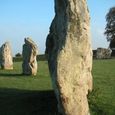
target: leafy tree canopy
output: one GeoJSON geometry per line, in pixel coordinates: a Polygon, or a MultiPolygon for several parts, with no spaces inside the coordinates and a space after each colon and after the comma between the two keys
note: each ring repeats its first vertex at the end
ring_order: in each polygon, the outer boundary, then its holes
{"type": "Polygon", "coordinates": [[[106,37],[108,41],[113,41],[111,40],[115,39],[115,6],[111,8],[110,9],[108,13],[107,13],[106,17],[107,25],[106,23],[105,33],[104,34],[108,37],[106,37]]]}
{"type": "Polygon", "coordinates": [[[18,53],[14,56],[16,57],[20,57],[23,56],[19,53],[18,53]]]}

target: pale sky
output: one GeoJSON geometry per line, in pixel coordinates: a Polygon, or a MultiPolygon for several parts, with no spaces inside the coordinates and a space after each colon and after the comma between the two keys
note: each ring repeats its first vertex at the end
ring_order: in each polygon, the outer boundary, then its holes
{"type": "MultiPolygon", "coordinates": [[[[39,50],[39,54],[43,54],[45,49],[45,43],[47,35],[49,32],[49,28],[52,20],[54,16],[54,0],[0,0],[0,47],[4,42],[8,41],[11,43],[13,54],[15,54],[19,52],[21,53],[22,51],[22,46],[24,42],[24,38],[26,37],[30,37],[35,41],[38,46],[39,50]]],[[[115,6],[115,0],[88,0],[88,6],[90,11],[91,23],[91,30],[92,44],[92,48],[95,49],[98,47],[103,47],[107,48],[108,46],[107,40],[106,40],[104,34],[103,36],[105,26],[106,24],[105,16],[109,10],[112,6],[115,6]]]]}
{"type": "Polygon", "coordinates": [[[105,17],[111,7],[115,6],[115,0],[87,0],[88,2],[88,6],[90,11],[91,23],[91,30],[92,44],[92,48],[95,49],[99,47],[101,47],[108,48],[109,44],[109,42],[107,42],[106,37],[103,33],[104,33],[106,24],[106,20],[105,17]]]}

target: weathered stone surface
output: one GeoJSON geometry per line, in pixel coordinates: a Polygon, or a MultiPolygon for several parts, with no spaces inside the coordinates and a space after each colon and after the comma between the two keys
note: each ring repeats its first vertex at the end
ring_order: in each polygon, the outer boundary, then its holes
{"type": "Polygon", "coordinates": [[[111,58],[111,52],[113,52],[109,49],[103,48],[97,48],[96,57],[98,59],[107,59],[111,58]]]}
{"type": "Polygon", "coordinates": [[[7,42],[3,44],[0,49],[0,64],[2,69],[13,69],[13,61],[12,54],[11,47],[9,42],[7,42]]]}
{"type": "Polygon", "coordinates": [[[48,60],[49,68],[55,93],[58,101],[58,109],[61,114],[66,115],[89,115],[89,110],[87,98],[88,90],[91,91],[92,89],[92,77],[91,73],[92,67],[92,53],[90,39],[90,33],[89,20],[90,22],[89,13],[87,7],[86,0],[55,0],[55,13],[56,13],[51,25],[49,35],[47,36],[46,45],[46,53],[48,60]]]}
{"type": "Polygon", "coordinates": [[[37,73],[37,62],[36,57],[38,54],[38,50],[37,45],[32,41],[33,40],[29,38],[25,38],[25,44],[23,46],[23,50],[22,54],[23,58],[23,62],[22,66],[23,70],[23,74],[30,75],[36,75],[37,73]]]}

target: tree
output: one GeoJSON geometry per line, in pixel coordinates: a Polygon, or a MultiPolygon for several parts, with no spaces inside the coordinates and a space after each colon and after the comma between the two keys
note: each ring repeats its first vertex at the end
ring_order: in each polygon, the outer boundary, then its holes
{"type": "Polygon", "coordinates": [[[114,41],[115,37],[115,7],[112,7],[112,9],[111,7],[109,11],[106,16],[107,25],[106,23],[105,33],[103,33],[107,36],[106,39],[111,42],[112,41],[114,41]]]}
{"type": "Polygon", "coordinates": [[[20,57],[23,56],[19,53],[18,53],[14,56],[16,57],[20,57]]]}

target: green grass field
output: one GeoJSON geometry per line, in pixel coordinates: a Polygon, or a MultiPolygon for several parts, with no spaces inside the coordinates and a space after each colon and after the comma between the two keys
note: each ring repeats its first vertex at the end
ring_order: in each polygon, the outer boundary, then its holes
{"type": "Polygon", "coordinates": [[[93,65],[93,72],[92,70],[93,75],[94,89],[90,96],[89,97],[90,101],[89,99],[90,106],[93,112],[91,113],[94,115],[115,115],[115,59],[109,59],[107,60],[94,60],[93,65]]]}
{"type": "MultiPolygon", "coordinates": [[[[8,71],[4,70],[0,70],[0,115],[57,115],[57,111],[56,107],[57,103],[55,97],[52,87],[51,82],[51,80],[49,76],[48,66],[46,61],[39,61],[38,64],[38,72],[37,76],[24,76],[20,73],[22,73],[21,66],[21,62],[15,62],[14,65],[14,70],[8,71]]],[[[93,71],[92,71],[94,83],[94,89],[92,93],[88,96],[92,115],[115,115],[115,69],[114,71],[115,66],[115,62],[114,58],[109,60],[94,60],[93,65],[93,71]]]]}

